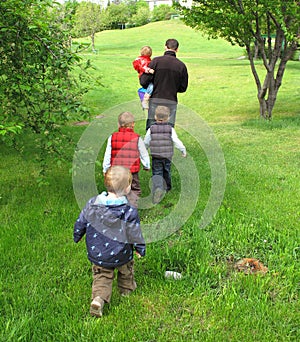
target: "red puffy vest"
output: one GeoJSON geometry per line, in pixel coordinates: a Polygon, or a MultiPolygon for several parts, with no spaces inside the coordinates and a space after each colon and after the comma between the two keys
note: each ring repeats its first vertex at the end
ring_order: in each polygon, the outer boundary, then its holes
{"type": "Polygon", "coordinates": [[[120,165],[130,169],[131,173],[139,172],[140,168],[140,155],[139,151],[138,146],[139,135],[132,130],[134,129],[130,128],[120,127],[118,132],[112,133],[111,144],[111,165],[120,165]]]}

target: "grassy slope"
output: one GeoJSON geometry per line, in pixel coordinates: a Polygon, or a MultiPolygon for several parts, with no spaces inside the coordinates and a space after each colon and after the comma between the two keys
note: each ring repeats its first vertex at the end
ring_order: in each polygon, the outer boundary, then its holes
{"type": "MultiPolygon", "coordinates": [[[[199,114],[212,128],[221,145],[225,157],[227,170],[227,185],[223,203],[213,222],[202,231],[198,227],[202,206],[201,199],[198,207],[179,233],[166,240],[149,245],[147,257],[136,264],[137,291],[128,298],[121,298],[114,292],[112,302],[101,321],[89,318],[88,309],[90,297],[91,273],[85,255],[84,244],[74,245],[71,238],[73,223],[79,211],[74,198],[68,167],[61,169],[51,166],[51,187],[36,189],[35,180],[38,168],[32,160],[33,149],[29,147],[24,156],[1,146],[1,274],[1,341],[125,341],[220,341],[293,341],[299,339],[297,324],[299,268],[299,143],[299,86],[297,82],[300,66],[297,62],[289,63],[271,123],[258,120],[258,104],[255,97],[255,87],[247,61],[237,60],[243,51],[222,41],[207,41],[199,34],[177,22],[155,23],[141,28],[99,33],[96,40],[98,54],[85,54],[97,67],[106,88],[95,88],[86,100],[95,115],[123,102],[136,100],[137,75],[130,65],[142,45],[152,45],[154,56],[163,53],[163,42],[170,37],[176,37],[180,42],[179,58],[186,62],[190,75],[190,85],[187,93],[180,95],[179,101],[199,114]],[[231,256],[236,259],[240,257],[257,257],[270,268],[266,276],[247,276],[233,272],[228,260],[231,256]],[[184,280],[175,282],[163,280],[163,272],[166,268],[184,272],[184,280]]],[[[189,152],[199,165],[203,197],[207,199],[209,188],[209,167],[204,155],[193,144],[189,136],[178,130],[189,152]]],[[[170,209],[159,206],[149,211],[141,210],[142,221],[150,215],[162,216],[170,209]]],[[[71,127],[76,142],[83,131],[82,127],[71,127]]],[[[178,189],[178,175],[174,171],[174,190],[178,189]]],[[[149,175],[142,174],[143,187],[147,186],[149,175]]],[[[143,135],[143,124],[137,124],[137,130],[143,135]]]]}

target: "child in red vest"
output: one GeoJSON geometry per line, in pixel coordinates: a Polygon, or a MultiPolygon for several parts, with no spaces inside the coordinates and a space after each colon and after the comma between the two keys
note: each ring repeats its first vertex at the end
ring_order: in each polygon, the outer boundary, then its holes
{"type": "Polygon", "coordinates": [[[132,205],[137,206],[137,201],[141,194],[141,191],[139,178],[140,162],[142,162],[145,171],[150,169],[150,160],[149,155],[142,138],[138,134],[134,132],[134,117],[132,113],[128,112],[122,112],[118,118],[118,131],[113,133],[108,139],[107,145],[103,162],[103,173],[105,174],[109,167],[116,165],[123,166],[130,169],[133,177],[131,187],[131,191],[127,196],[132,205]]]}
{"type": "MultiPolygon", "coordinates": [[[[143,46],[140,52],[140,56],[139,56],[133,61],[133,65],[134,69],[138,72],[139,76],[139,77],[144,73],[148,73],[153,74],[154,70],[148,67],[148,66],[151,61],[152,51],[151,47],[147,46],[143,46]]],[[[142,102],[142,106],[144,110],[149,108],[149,100],[153,91],[153,83],[150,83],[147,88],[147,89],[142,88],[144,95],[142,102]]]]}

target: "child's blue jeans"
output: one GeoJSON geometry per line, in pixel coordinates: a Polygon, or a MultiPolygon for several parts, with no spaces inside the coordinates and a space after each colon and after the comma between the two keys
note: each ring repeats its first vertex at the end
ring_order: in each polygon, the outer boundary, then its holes
{"type": "Polygon", "coordinates": [[[153,83],[150,83],[147,88],[146,91],[147,94],[152,95],[153,89],[153,83]]]}

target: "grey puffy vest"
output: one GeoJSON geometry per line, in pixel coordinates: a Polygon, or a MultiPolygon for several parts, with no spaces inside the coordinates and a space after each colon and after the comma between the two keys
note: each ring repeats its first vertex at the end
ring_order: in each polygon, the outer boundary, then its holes
{"type": "Polygon", "coordinates": [[[150,149],[152,157],[159,158],[166,158],[170,160],[172,159],[173,154],[174,150],[172,138],[172,127],[167,123],[154,123],[150,128],[151,134],[150,149]]]}

